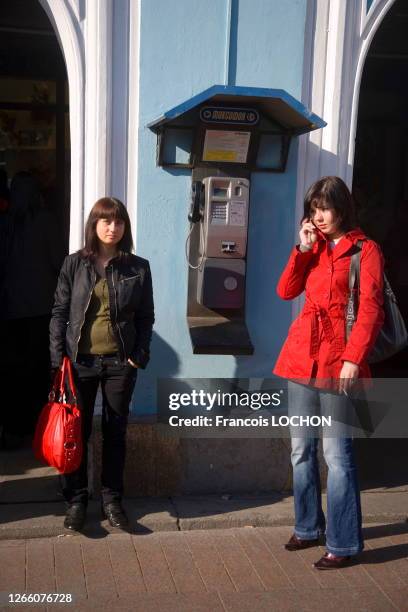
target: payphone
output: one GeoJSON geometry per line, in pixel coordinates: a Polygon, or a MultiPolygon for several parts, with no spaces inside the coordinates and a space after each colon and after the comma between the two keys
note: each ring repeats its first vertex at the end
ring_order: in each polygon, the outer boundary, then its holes
{"type": "Polygon", "coordinates": [[[209,176],[203,179],[202,183],[198,181],[192,187],[192,207],[189,217],[192,223],[201,222],[198,254],[199,258],[197,284],[197,302],[209,308],[222,309],[239,309],[244,306],[245,296],[245,261],[247,246],[248,214],[249,204],[249,182],[246,178],[209,176]]]}
{"type": "Polygon", "coordinates": [[[147,126],[157,134],[157,165],[167,168],[191,168],[192,172],[190,207],[186,215],[191,226],[186,228],[186,256],[188,264],[188,290],[187,319],[194,353],[225,354],[253,354],[253,347],[245,321],[245,290],[248,265],[248,233],[251,172],[285,172],[291,137],[323,127],[326,123],[283,90],[215,85],[170,110],[147,126]]]}

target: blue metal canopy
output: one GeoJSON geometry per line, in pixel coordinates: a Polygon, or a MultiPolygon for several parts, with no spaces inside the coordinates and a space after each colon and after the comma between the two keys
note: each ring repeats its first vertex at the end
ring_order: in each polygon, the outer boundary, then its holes
{"type": "Polygon", "coordinates": [[[204,104],[238,106],[249,105],[259,110],[265,117],[274,121],[281,127],[283,132],[293,135],[300,135],[326,126],[326,122],[308,109],[299,101],[284,90],[280,89],[218,85],[214,85],[164,113],[161,117],[150,123],[146,126],[156,133],[162,128],[204,104]]]}

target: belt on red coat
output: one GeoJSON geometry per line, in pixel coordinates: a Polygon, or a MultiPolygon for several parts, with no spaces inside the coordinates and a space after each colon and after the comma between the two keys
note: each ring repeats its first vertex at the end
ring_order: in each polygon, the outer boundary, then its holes
{"type": "Polygon", "coordinates": [[[320,336],[319,331],[319,320],[320,320],[325,339],[330,343],[334,342],[335,349],[340,353],[344,351],[344,343],[343,339],[335,336],[330,316],[333,316],[337,318],[345,318],[345,313],[344,306],[330,309],[330,312],[326,309],[315,304],[307,303],[306,304],[302,314],[311,314],[311,330],[309,354],[313,360],[318,360],[320,344],[319,340],[320,336]]]}

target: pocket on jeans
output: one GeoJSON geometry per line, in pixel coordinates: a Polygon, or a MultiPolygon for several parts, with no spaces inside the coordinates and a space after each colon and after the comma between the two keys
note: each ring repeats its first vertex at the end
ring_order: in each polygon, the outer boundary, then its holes
{"type": "Polygon", "coordinates": [[[136,378],[138,372],[138,368],[136,368],[130,364],[126,362],[125,367],[125,372],[126,376],[132,377],[136,378]]]}

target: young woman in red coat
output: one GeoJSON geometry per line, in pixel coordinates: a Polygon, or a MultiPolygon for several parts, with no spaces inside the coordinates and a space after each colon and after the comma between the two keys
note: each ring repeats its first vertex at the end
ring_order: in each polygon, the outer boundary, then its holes
{"type": "MultiPolygon", "coordinates": [[[[337,420],[345,422],[343,417],[350,408],[348,393],[357,379],[370,377],[367,358],[383,323],[383,258],[379,246],[355,226],[352,197],[345,183],[339,177],[324,177],[312,185],[306,195],[300,233],[300,244],[294,248],[276,289],[281,299],[290,300],[305,292],[305,302],[302,312],[292,324],[274,369],[275,374],[289,379],[288,389],[289,413],[299,415],[326,414],[337,415],[337,420]],[[356,242],[362,240],[360,286],[358,316],[347,341],[345,330],[345,317],[349,291],[349,273],[351,254],[358,248],[356,242]]],[[[294,533],[285,547],[292,551],[318,545],[320,537],[325,533],[327,553],[314,565],[318,569],[331,569],[347,565],[363,548],[360,494],[351,438],[344,426],[338,434],[323,430],[323,452],[328,468],[327,491],[327,524],[322,508],[317,452],[318,438],[303,430],[296,434],[291,429],[295,524],[294,533]]]]}

